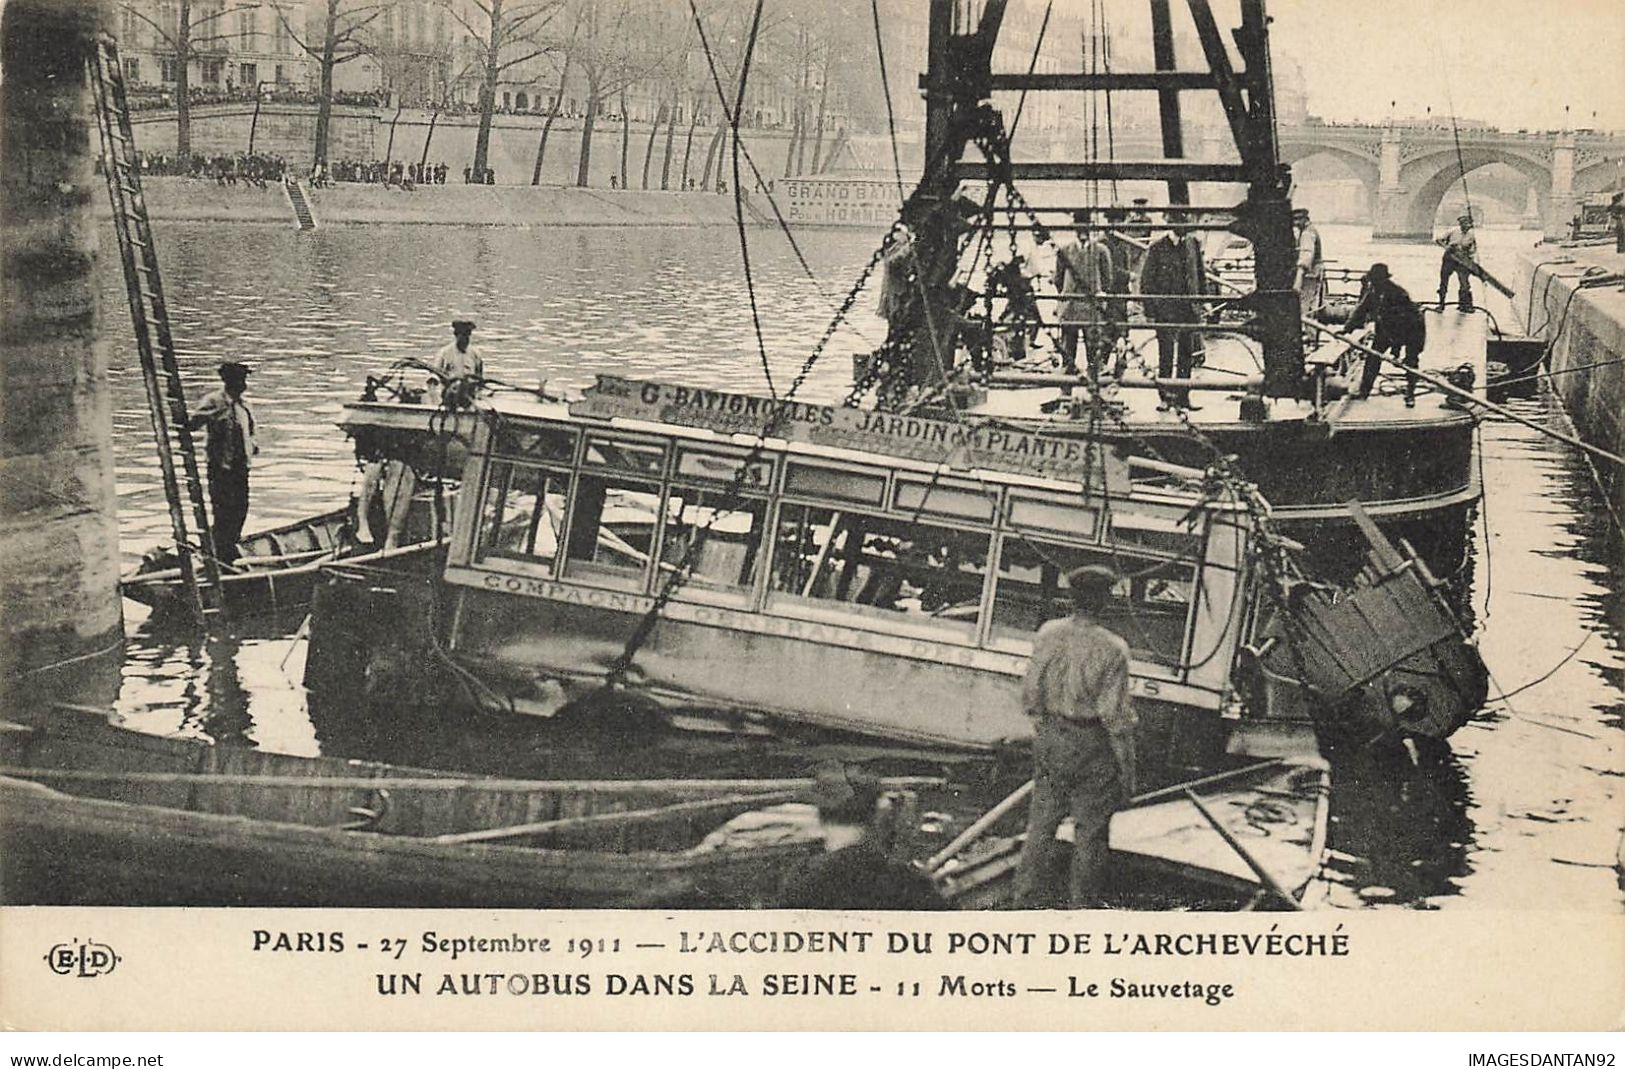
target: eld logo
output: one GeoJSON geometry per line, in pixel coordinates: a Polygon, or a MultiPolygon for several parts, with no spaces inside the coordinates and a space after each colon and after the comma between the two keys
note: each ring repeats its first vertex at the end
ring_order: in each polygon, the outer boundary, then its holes
{"type": "Polygon", "coordinates": [[[94,977],[112,973],[121,958],[111,947],[103,944],[75,939],[71,944],[59,944],[51,948],[45,958],[52,972],[60,976],[94,977]]]}

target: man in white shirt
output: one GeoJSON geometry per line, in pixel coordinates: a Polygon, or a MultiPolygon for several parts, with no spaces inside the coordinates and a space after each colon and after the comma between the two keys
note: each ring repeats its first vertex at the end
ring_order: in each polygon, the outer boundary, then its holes
{"type": "Polygon", "coordinates": [[[1458,218],[1458,227],[1434,242],[1444,248],[1441,265],[1438,292],[1439,303],[1442,310],[1445,303],[1450,278],[1453,273],[1458,281],[1459,306],[1462,311],[1474,311],[1474,303],[1469,279],[1470,271],[1477,263],[1476,236],[1473,232],[1473,220],[1471,215],[1464,213],[1458,218]]]}
{"type": "Polygon", "coordinates": [[[431,364],[434,377],[430,382],[431,400],[444,391],[448,407],[464,407],[471,404],[483,375],[483,362],[477,350],[470,344],[475,323],[469,320],[459,319],[451,322],[454,339],[437,352],[431,364]]]}
{"type": "Polygon", "coordinates": [[[237,559],[239,541],[249,505],[249,468],[257,450],[254,416],[243,398],[250,369],[242,363],[228,360],[217,369],[224,386],[203,397],[188,420],[188,431],[207,426],[207,468],[216,557],[222,563],[229,564],[237,559]]]}
{"type": "Polygon", "coordinates": [[[1292,213],[1294,228],[1297,234],[1297,260],[1294,278],[1294,288],[1299,293],[1301,315],[1313,317],[1324,301],[1323,281],[1324,273],[1321,239],[1307,209],[1295,208],[1292,213]]]}

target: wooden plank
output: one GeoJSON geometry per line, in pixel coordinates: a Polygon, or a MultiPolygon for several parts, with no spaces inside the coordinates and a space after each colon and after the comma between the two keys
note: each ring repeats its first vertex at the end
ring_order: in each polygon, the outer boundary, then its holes
{"type": "MultiPolygon", "coordinates": [[[[116,781],[171,783],[213,780],[254,786],[343,790],[385,788],[398,791],[491,791],[626,794],[663,792],[684,793],[774,793],[791,789],[803,791],[814,786],[811,778],[716,780],[541,781],[537,780],[436,778],[377,776],[337,776],[237,775],[215,776],[194,772],[167,772],[19,767],[0,767],[0,776],[85,782],[116,781]]],[[[945,781],[939,777],[890,777],[880,780],[883,789],[941,787],[945,781]]]]}
{"type": "Polygon", "coordinates": [[[767,806],[795,800],[805,793],[801,789],[759,795],[753,794],[686,802],[656,808],[573,816],[550,821],[435,836],[431,841],[442,845],[487,842],[552,833],[588,829],[607,829],[650,823],[687,815],[691,816],[743,806],[767,806]]]}
{"type": "Polygon", "coordinates": [[[1303,907],[1257,859],[1246,847],[1242,845],[1195,792],[1187,788],[1183,793],[1227,844],[1237,853],[1265,886],[1293,911],[1301,911],[1303,907]]]}

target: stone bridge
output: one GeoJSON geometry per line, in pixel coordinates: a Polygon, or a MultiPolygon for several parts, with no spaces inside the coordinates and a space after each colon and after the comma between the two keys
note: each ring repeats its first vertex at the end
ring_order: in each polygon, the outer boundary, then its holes
{"type": "Polygon", "coordinates": [[[1509,166],[1530,180],[1546,234],[1554,236],[1566,234],[1569,222],[1585,195],[1616,186],[1625,172],[1625,135],[1586,132],[1514,132],[1474,128],[1459,131],[1459,159],[1456,133],[1449,127],[1310,124],[1280,127],[1282,160],[1289,163],[1324,154],[1342,161],[1364,184],[1373,204],[1374,238],[1414,238],[1430,236],[1441,200],[1462,175],[1498,162],[1509,166]]]}

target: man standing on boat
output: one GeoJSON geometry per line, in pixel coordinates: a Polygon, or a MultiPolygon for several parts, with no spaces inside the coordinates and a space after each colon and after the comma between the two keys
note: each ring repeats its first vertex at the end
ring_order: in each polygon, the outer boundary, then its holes
{"type": "Polygon", "coordinates": [[[1458,286],[1459,306],[1462,311],[1469,312],[1474,310],[1473,296],[1470,284],[1470,274],[1477,264],[1476,236],[1473,232],[1473,220],[1470,213],[1464,213],[1458,217],[1458,226],[1434,242],[1444,248],[1440,269],[1438,299],[1441,310],[1445,305],[1449,282],[1452,275],[1456,277],[1458,286]]]}
{"type": "Polygon", "coordinates": [[[1016,902],[1019,909],[1051,905],[1050,874],[1063,848],[1054,838],[1061,821],[1070,814],[1075,826],[1066,899],[1071,908],[1094,906],[1100,893],[1108,854],[1108,833],[1111,816],[1134,793],[1134,714],[1129,692],[1129,648],[1122,638],[1098,623],[1117,578],[1110,568],[1090,564],[1067,575],[1073,609],[1071,617],[1047,622],[1038,631],[1023,688],[1024,711],[1035,719],[1033,791],[1026,838],[1017,873],[1016,902]]]}
{"type": "MultiPolygon", "coordinates": [[[[1147,250],[1141,269],[1138,289],[1146,316],[1153,323],[1164,324],[1155,329],[1158,352],[1158,378],[1189,379],[1195,362],[1198,336],[1194,329],[1201,309],[1194,298],[1205,290],[1205,273],[1200,244],[1191,233],[1179,238],[1173,230],[1166,230],[1147,250]],[[1181,324],[1190,324],[1192,329],[1183,329],[1181,324]]],[[[1188,387],[1159,386],[1160,412],[1173,407],[1194,409],[1188,387]]]]}
{"type": "Polygon", "coordinates": [[[252,458],[257,452],[254,416],[243,398],[250,369],[242,363],[228,360],[217,369],[224,386],[205,395],[191,414],[187,427],[189,432],[207,426],[206,451],[213,538],[217,559],[225,565],[238,558],[237,546],[249,507],[249,470],[252,458]]]}
{"type": "MultiPolygon", "coordinates": [[[[1340,333],[1348,334],[1370,322],[1376,327],[1371,348],[1383,353],[1399,354],[1408,369],[1415,369],[1426,340],[1426,326],[1422,311],[1406,290],[1392,280],[1387,265],[1379,262],[1372,265],[1365,278],[1360,299],[1340,333]]],[[[1361,398],[1370,397],[1382,360],[1368,353],[1365,358],[1359,393],[1361,398]]],[[[1405,405],[1413,408],[1417,376],[1413,370],[1406,372],[1405,405]]]]}
{"type": "Polygon", "coordinates": [[[442,391],[446,407],[454,408],[470,406],[479,387],[479,381],[483,376],[483,362],[477,350],[470,344],[475,322],[459,318],[451,323],[454,339],[437,352],[431,364],[434,379],[430,383],[432,396],[436,386],[442,391]]]}
{"type": "Polygon", "coordinates": [[[1061,350],[1063,368],[1069,375],[1077,372],[1076,359],[1080,329],[1083,333],[1090,382],[1097,383],[1114,336],[1111,324],[1111,307],[1100,295],[1110,290],[1115,272],[1111,251],[1091,225],[1092,217],[1088,210],[1073,212],[1077,238],[1058,250],[1053,282],[1064,299],[1059,313],[1062,325],[1061,350]]]}
{"type": "Polygon", "coordinates": [[[1318,230],[1312,223],[1308,209],[1294,208],[1292,214],[1294,228],[1297,234],[1297,261],[1294,277],[1294,289],[1299,293],[1301,314],[1312,318],[1324,302],[1324,274],[1322,245],[1318,230]]]}

